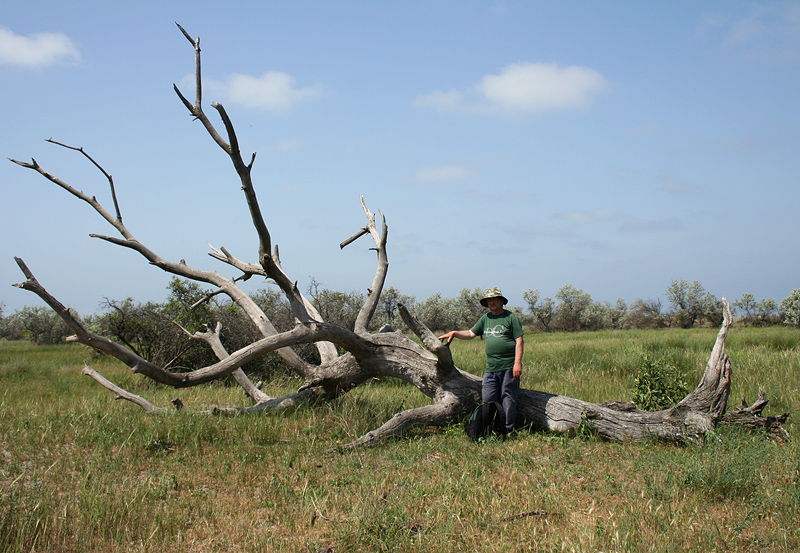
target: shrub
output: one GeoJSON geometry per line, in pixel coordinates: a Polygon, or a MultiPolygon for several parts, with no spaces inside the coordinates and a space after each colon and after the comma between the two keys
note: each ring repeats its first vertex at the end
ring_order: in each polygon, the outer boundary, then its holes
{"type": "Polygon", "coordinates": [[[660,299],[649,299],[645,300],[637,299],[631,303],[630,307],[624,317],[622,323],[623,327],[627,329],[637,329],[662,328],[666,326],[665,316],[662,312],[662,305],[660,299]]]}
{"type": "Polygon", "coordinates": [[[405,327],[399,312],[399,307],[402,303],[406,308],[411,308],[415,302],[415,297],[401,294],[399,290],[391,286],[382,291],[375,314],[370,325],[370,329],[375,331],[388,324],[397,330],[405,327]]]}
{"type": "Polygon", "coordinates": [[[539,289],[533,290],[528,289],[523,293],[523,297],[528,305],[528,309],[532,318],[532,323],[538,330],[551,331],[551,323],[555,315],[556,304],[551,298],[547,297],[542,298],[539,289]]]}
{"type": "Polygon", "coordinates": [[[324,288],[321,283],[312,278],[307,290],[314,306],[324,321],[349,329],[353,329],[360,310],[366,299],[362,293],[354,291],[346,293],[324,288]]]}
{"type": "Polygon", "coordinates": [[[684,376],[668,354],[659,356],[652,352],[639,351],[638,372],[634,382],[634,388],[632,392],[632,401],[638,408],[648,411],[656,411],[668,408],[674,405],[686,396],[689,392],[690,388],[684,376]]]}
{"type": "Polygon", "coordinates": [[[701,325],[706,321],[715,326],[721,324],[723,317],[722,304],[714,295],[706,291],[697,280],[690,284],[685,280],[673,280],[666,291],[666,295],[673,307],[673,311],[669,315],[671,323],[682,328],[690,328],[697,324],[701,325]]]}
{"type": "MultiPolygon", "coordinates": [[[[458,309],[457,300],[450,298],[444,298],[437,292],[432,295],[422,302],[418,303],[413,307],[412,311],[429,329],[437,331],[441,331],[461,328],[463,318],[458,309]]],[[[469,326],[471,327],[474,321],[469,326]]]]}
{"type": "Polygon", "coordinates": [[[780,305],[784,324],[797,328],[800,328],[800,289],[795,289],[787,297],[783,299],[780,305]]]}
{"type": "Polygon", "coordinates": [[[585,328],[584,318],[588,315],[587,311],[593,302],[590,294],[569,284],[568,284],[559,289],[555,296],[559,302],[556,308],[556,328],[567,331],[578,331],[585,328]]]}
{"type": "MultiPolygon", "coordinates": [[[[8,317],[0,318],[0,337],[10,340],[26,339],[37,345],[52,345],[62,343],[65,337],[73,333],[56,313],[49,308],[41,306],[32,307],[27,306],[8,317]]],[[[79,317],[73,312],[73,316],[79,317]]]]}

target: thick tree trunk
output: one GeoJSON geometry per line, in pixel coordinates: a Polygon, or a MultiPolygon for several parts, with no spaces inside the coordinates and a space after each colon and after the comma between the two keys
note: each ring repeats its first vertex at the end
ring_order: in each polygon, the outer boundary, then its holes
{"type": "Polygon", "coordinates": [[[732,321],[730,306],[723,297],[725,317],[702,378],[696,389],[674,407],[659,412],[643,412],[629,405],[611,404],[591,404],[572,398],[525,390],[521,394],[519,414],[536,428],[558,432],[566,432],[587,424],[602,437],[613,440],[641,440],[654,438],[673,441],[692,440],[714,428],[719,419],[725,411],[731,383],[731,363],[725,352],[725,340],[732,321]]]}

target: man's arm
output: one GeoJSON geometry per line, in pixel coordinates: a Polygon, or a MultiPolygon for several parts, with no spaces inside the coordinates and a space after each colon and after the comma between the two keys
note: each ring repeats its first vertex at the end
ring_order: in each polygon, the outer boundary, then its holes
{"type": "Polygon", "coordinates": [[[524,351],[524,340],[522,335],[516,339],[515,352],[515,358],[513,368],[513,374],[514,378],[519,378],[521,374],[522,370],[522,359],[524,351]]]}
{"type": "Polygon", "coordinates": [[[464,340],[470,340],[478,336],[471,330],[463,330],[461,331],[451,331],[443,335],[438,338],[439,340],[446,339],[448,344],[455,338],[458,338],[464,340]]]}

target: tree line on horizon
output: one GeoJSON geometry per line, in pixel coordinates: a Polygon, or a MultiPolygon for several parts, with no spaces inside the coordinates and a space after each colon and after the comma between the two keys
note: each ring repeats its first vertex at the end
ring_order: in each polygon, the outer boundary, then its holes
{"type": "MultiPolygon", "coordinates": [[[[167,288],[169,292],[165,302],[136,302],[132,297],[122,301],[105,299],[100,313],[82,317],[84,326],[122,344],[154,363],[175,369],[214,362],[209,350],[188,336],[208,324],[221,323],[223,339],[230,352],[262,338],[236,304],[218,298],[195,282],[173,278],[167,288]]],[[[571,332],[616,329],[690,328],[703,325],[720,326],[723,317],[722,302],[697,281],[673,280],[664,293],[670,305],[665,308],[660,299],[636,299],[628,305],[622,298],[613,303],[593,300],[590,294],[569,284],[559,289],[553,298],[545,297],[536,289],[524,291],[525,307],[509,306],[529,329],[538,332],[571,332]]],[[[396,329],[404,329],[398,306],[404,305],[433,331],[470,328],[486,309],[479,304],[485,290],[464,288],[457,297],[449,298],[436,293],[421,302],[393,287],[387,287],[382,293],[372,326],[375,331],[387,326],[396,329]]],[[[61,343],[71,332],[59,317],[47,307],[26,307],[6,316],[0,303],[0,339],[29,341],[40,345],[61,343]]],[[[745,325],[761,326],[781,324],[800,329],[800,289],[795,289],[779,303],[772,299],[757,300],[753,294],[744,294],[732,303],[738,322],[745,325]]],[[[352,329],[365,298],[363,293],[332,291],[312,278],[307,290],[308,296],[325,321],[352,329]]],[[[289,330],[295,324],[288,303],[278,290],[260,289],[251,295],[279,331],[289,330]]],[[[256,362],[260,371],[271,374],[282,364],[275,354],[256,362]]],[[[313,346],[301,346],[299,354],[312,360],[317,352],[313,346]]]]}

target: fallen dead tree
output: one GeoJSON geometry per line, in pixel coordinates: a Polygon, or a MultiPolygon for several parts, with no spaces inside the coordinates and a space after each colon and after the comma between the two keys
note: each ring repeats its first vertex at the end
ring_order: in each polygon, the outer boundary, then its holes
{"type": "MultiPolygon", "coordinates": [[[[329,401],[376,377],[396,377],[414,386],[431,400],[430,404],[400,412],[381,426],[342,447],[349,449],[373,445],[387,438],[399,436],[416,425],[441,425],[458,418],[473,408],[480,396],[481,378],[456,368],[448,346],[440,342],[429,329],[404,308],[400,309],[404,321],[421,343],[397,331],[372,333],[368,329],[383,288],[388,268],[387,240],[388,227],[384,216],[376,217],[360,199],[367,223],[340,245],[344,248],[364,236],[370,236],[377,259],[376,270],[352,330],[325,322],[281,266],[280,258],[262,214],[251,176],[255,154],[246,163],[242,156],[233,124],[221,104],[211,103],[223,123],[224,137],[203,111],[200,42],[181,29],[195,51],[195,102],[190,102],[175,85],[174,89],[185,107],[229,158],[239,178],[259,244],[257,263],[243,261],[224,248],[212,248],[209,256],[237,270],[240,276],[228,279],[215,272],[190,267],[183,261],[167,261],[135,237],[122,220],[112,177],[82,149],[52,141],[48,141],[87,157],[108,179],[114,204],[114,212],[107,211],[94,196],[87,195],[45,170],[35,159],[30,162],[10,160],[37,173],[88,205],[118,232],[119,236],[92,234],[93,237],[137,252],[149,263],[171,274],[215,287],[211,295],[225,294],[244,311],[263,337],[241,349],[228,353],[220,339],[219,326],[192,336],[209,344],[219,361],[212,365],[180,373],[168,371],[107,338],[90,333],[55,297],[51,296],[21,259],[16,259],[27,280],[15,285],[39,295],[75,332],[67,341],[84,344],[122,361],[135,373],[175,388],[194,386],[232,375],[254,401],[249,408],[218,408],[212,412],[276,412],[306,404],[329,401]],[[295,393],[273,398],[256,387],[240,369],[245,363],[274,350],[305,382],[295,393]],[[289,302],[296,324],[292,331],[278,332],[261,309],[237,284],[257,274],[278,286],[289,302]],[[313,343],[320,353],[319,364],[305,362],[291,349],[295,345],[313,343]]],[[[608,440],[663,439],[673,441],[693,440],[716,427],[725,413],[731,382],[731,363],[725,352],[725,341],[732,319],[729,304],[724,299],[725,317],[698,387],[673,408],[649,414],[620,404],[592,404],[577,399],[530,390],[520,391],[518,413],[520,423],[551,432],[570,432],[586,424],[608,440]]],[[[165,410],[121,389],[87,366],[83,371],[122,399],[134,402],[147,411],[156,413],[165,410]]],[[[762,418],[759,411],[750,413],[752,420],[762,418]]],[[[769,424],[772,429],[780,428],[781,420],[769,424]]]]}

